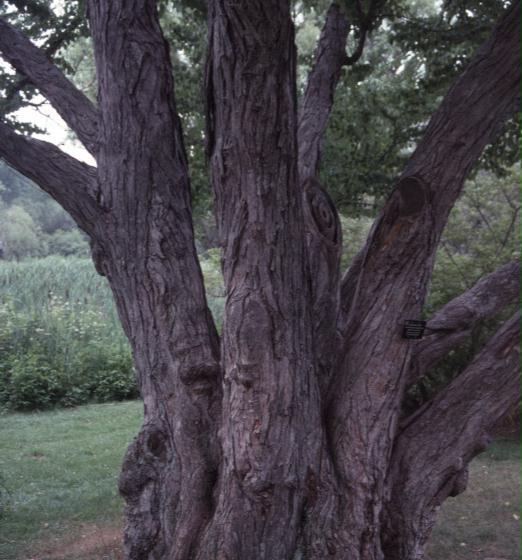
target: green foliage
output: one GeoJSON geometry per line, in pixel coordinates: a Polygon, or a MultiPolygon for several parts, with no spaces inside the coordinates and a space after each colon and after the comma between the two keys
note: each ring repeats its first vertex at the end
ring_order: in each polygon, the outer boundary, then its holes
{"type": "Polygon", "coordinates": [[[18,263],[7,262],[0,265],[0,405],[10,409],[46,408],[55,405],[70,406],[91,401],[119,400],[138,396],[129,346],[121,329],[107,285],[96,273],[90,261],[79,259],[49,258],[18,263]]]}
{"type": "Polygon", "coordinates": [[[467,182],[463,193],[452,211],[446,228],[443,235],[432,279],[431,290],[426,309],[429,314],[460,293],[472,287],[479,279],[520,254],[520,166],[512,169],[502,178],[497,178],[491,174],[483,172],[467,182]]]}
{"type": "MultiPolygon", "coordinates": [[[[480,278],[492,272],[501,265],[519,256],[521,243],[520,226],[520,166],[507,171],[504,178],[497,178],[490,173],[481,172],[473,179],[467,182],[463,193],[452,211],[439,248],[429,293],[425,308],[426,317],[430,316],[455,297],[471,288],[480,278]]],[[[457,375],[492,335],[503,321],[515,311],[509,307],[494,317],[484,321],[476,327],[469,338],[461,347],[454,350],[410,391],[408,408],[414,408],[428,399],[457,375]]]]}
{"type": "Polygon", "coordinates": [[[12,206],[8,208],[0,206],[0,247],[3,258],[19,260],[19,259],[30,256],[37,256],[41,254],[42,248],[40,237],[40,231],[29,214],[21,206],[12,206]]]}
{"type": "Polygon", "coordinates": [[[90,257],[90,249],[85,237],[78,229],[67,230],[59,229],[48,235],[44,238],[47,243],[47,254],[50,255],[74,256],[81,257],[90,257]]]}
{"type": "Polygon", "coordinates": [[[72,219],[57,203],[28,180],[9,168],[6,164],[0,161],[0,258],[11,260],[18,260],[30,257],[43,256],[54,254],[65,256],[88,256],[90,252],[86,238],[78,229],[72,219]]]}
{"type": "MultiPolygon", "coordinates": [[[[41,409],[57,406],[72,406],[93,401],[100,402],[133,398],[138,395],[130,347],[122,330],[107,282],[96,273],[90,259],[53,257],[16,262],[0,261],[0,407],[13,410],[41,409]]],[[[203,255],[201,260],[211,310],[220,325],[224,304],[224,298],[219,251],[211,250],[203,255]]]]}
{"type": "Polygon", "coordinates": [[[123,340],[119,342],[107,337],[109,333],[102,314],[81,304],[74,305],[53,295],[52,301],[42,315],[22,315],[9,304],[3,304],[0,308],[0,404],[9,409],[22,410],[37,408],[42,409],[55,405],[70,406],[95,401],[119,400],[136,397],[137,391],[130,352],[123,340]]]}

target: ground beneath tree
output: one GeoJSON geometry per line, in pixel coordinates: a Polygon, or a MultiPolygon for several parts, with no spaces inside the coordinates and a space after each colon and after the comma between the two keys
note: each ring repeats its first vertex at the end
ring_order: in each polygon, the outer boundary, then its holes
{"type": "Polygon", "coordinates": [[[71,527],[69,531],[59,536],[43,539],[31,545],[31,550],[26,552],[22,557],[26,560],[123,560],[123,553],[121,544],[122,530],[121,525],[112,525],[88,524],[84,523],[77,526],[71,527]]]}
{"type": "MultiPolygon", "coordinates": [[[[469,490],[457,498],[448,500],[443,507],[425,560],[518,560],[521,556],[520,539],[520,463],[518,444],[505,441],[494,444],[487,453],[472,462],[469,490]]],[[[123,560],[121,541],[121,525],[116,523],[108,524],[84,523],[66,528],[61,535],[48,537],[36,542],[21,556],[21,560],[123,560]]]]}

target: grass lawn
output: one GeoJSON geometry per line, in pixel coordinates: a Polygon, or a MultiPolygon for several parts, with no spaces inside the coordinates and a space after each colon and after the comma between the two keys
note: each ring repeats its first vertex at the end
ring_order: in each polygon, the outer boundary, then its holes
{"type": "Polygon", "coordinates": [[[497,440],[471,463],[468,490],[456,498],[449,498],[443,505],[426,554],[426,560],[519,560],[521,556],[521,468],[520,443],[509,440],[497,440]]]}
{"type": "MultiPolygon", "coordinates": [[[[31,555],[33,542],[41,541],[50,547],[52,538],[73,535],[90,540],[90,533],[99,533],[92,538],[99,540],[105,538],[94,528],[106,525],[120,527],[122,502],[117,493],[117,478],[124,452],[140,427],[142,414],[142,402],[127,402],[85,406],[52,412],[25,414],[11,414],[0,417],[0,472],[3,478],[3,485],[10,493],[7,510],[0,520],[0,560],[11,560],[22,558],[60,558],[55,555],[47,556],[31,555]]],[[[103,556],[94,556],[99,560],[103,556]]]]}
{"type": "MultiPolygon", "coordinates": [[[[117,494],[116,482],[120,464],[126,447],[138,430],[141,420],[142,407],[139,401],[78,407],[74,409],[32,414],[11,414],[0,417],[0,484],[9,491],[7,508],[0,517],[0,560],[116,560],[121,558],[120,536],[122,503],[117,494]]],[[[520,445],[506,440],[496,442],[472,463],[469,488],[465,494],[444,504],[427,553],[427,560],[483,560],[487,559],[518,560],[520,555],[520,445]]]]}

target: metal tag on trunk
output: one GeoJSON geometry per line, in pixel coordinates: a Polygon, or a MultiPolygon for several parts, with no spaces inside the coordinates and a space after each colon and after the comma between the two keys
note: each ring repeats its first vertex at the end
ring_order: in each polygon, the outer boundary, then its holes
{"type": "Polygon", "coordinates": [[[421,339],[423,335],[426,325],[426,321],[420,320],[405,320],[403,327],[403,332],[402,337],[406,339],[421,339]]]}

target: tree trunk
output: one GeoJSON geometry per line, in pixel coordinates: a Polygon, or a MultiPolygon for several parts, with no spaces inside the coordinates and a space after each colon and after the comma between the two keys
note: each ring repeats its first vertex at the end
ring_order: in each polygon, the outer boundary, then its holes
{"type": "MultiPolygon", "coordinates": [[[[407,420],[400,417],[406,386],[450,348],[457,337],[432,332],[428,343],[416,345],[402,336],[403,321],[420,317],[438,240],[467,174],[500,126],[518,106],[520,79],[520,5],[513,4],[441,105],[350,270],[340,279],[341,230],[335,206],[317,180],[320,145],[344,56],[347,24],[337,6],[330,9],[302,112],[298,123],[294,35],[288,0],[212,0],[208,2],[209,44],[206,78],[208,113],[208,149],[223,258],[226,301],[222,333],[219,337],[208,308],[194,241],[188,172],[167,45],[160,30],[154,0],[88,1],[99,87],[99,107],[94,107],[37,48],[3,21],[0,51],[48,97],[96,158],[97,168],[85,166],[44,142],[24,138],[0,123],[0,155],[57,199],[90,237],[95,265],[110,283],[123,326],[131,343],[144,405],[144,424],[125,456],[118,487],[126,502],[125,550],[127,560],[419,560],[439,503],[464,489],[467,462],[487,443],[488,435],[519,400],[517,316],[506,323],[456,380],[407,420]]],[[[430,329],[456,321],[464,329],[516,299],[516,281],[499,282],[505,271],[517,270],[517,262],[486,279],[432,318],[430,329]],[[506,285],[510,292],[489,300],[484,293],[506,285]],[[478,316],[468,305],[473,297],[482,301],[478,316]]]]}
{"type": "Polygon", "coordinates": [[[101,142],[98,156],[99,200],[105,216],[93,234],[93,255],[98,268],[109,280],[123,325],[132,346],[144,404],[144,423],[141,432],[127,452],[120,479],[120,490],[127,502],[126,550],[129,559],[158,558],[184,559],[192,555],[201,530],[211,514],[211,493],[216,477],[219,454],[217,432],[221,395],[218,339],[207,304],[193,237],[188,177],[180,124],[176,112],[167,43],[162,38],[153,2],[123,2],[90,2],[89,9],[98,71],[101,142]]]}
{"type": "Polygon", "coordinates": [[[310,506],[311,480],[319,475],[321,453],[324,446],[318,381],[316,375],[309,302],[310,294],[301,193],[297,175],[295,63],[294,35],[288,3],[276,1],[230,3],[222,0],[211,3],[207,87],[210,123],[208,138],[219,230],[222,244],[226,301],[222,339],[224,375],[223,415],[221,433],[223,463],[218,484],[216,512],[204,536],[197,558],[293,558],[306,511],[310,506]]]}

